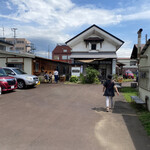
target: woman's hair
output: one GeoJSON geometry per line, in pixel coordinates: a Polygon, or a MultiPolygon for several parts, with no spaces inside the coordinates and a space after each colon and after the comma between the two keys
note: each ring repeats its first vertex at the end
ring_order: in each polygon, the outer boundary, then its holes
{"type": "Polygon", "coordinates": [[[111,80],[112,79],[112,75],[110,74],[106,77],[111,80]]]}

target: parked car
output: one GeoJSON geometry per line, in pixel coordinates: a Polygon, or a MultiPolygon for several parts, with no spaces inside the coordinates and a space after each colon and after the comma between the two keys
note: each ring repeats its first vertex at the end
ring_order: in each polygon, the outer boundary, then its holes
{"type": "Polygon", "coordinates": [[[1,67],[0,70],[0,82],[1,92],[13,90],[17,88],[17,82],[16,78],[8,76],[7,75],[3,69],[1,67]]]}
{"type": "Polygon", "coordinates": [[[23,71],[18,68],[7,67],[3,67],[3,68],[5,71],[7,75],[12,76],[16,78],[18,83],[18,88],[20,89],[24,88],[28,86],[36,86],[34,85],[38,84],[39,80],[37,76],[33,75],[29,75],[23,71]]]}
{"type": "Polygon", "coordinates": [[[124,78],[128,79],[129,78],[134,79],[134,73],[133,75],[132,71],[128,70],[126,70],[123,75],[124,78]]]}

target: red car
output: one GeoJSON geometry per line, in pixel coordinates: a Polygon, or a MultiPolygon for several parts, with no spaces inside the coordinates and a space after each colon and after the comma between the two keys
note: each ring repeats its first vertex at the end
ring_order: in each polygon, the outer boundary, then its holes
{"type": "Polygon", "coordinates": [[[131,79],[134,79],[134,73],[133,75],[132,71],[128,70],[126,70],[123,76],[124,78],[129,79],[127,78],[131,79]]]}
{"type": "Polygon", "coordinates": [[[1,92],[6,91],[8,91],[13,90],[17,88],[17,82],[16,78],[12,77],[6,75],[5,71],[1,68],[0,69],[0,88],[1,92]]]}

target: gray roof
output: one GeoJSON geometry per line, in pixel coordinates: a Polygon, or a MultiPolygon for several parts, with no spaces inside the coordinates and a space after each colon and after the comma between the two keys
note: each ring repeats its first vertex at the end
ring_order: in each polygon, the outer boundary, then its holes
{"type": "Polygon", "coordinates": [[[102,52],[98,52],[100,53],[72,53],[70,57],[71,58],[78,59],[79,57],[79,59],[83,58],[86,59],[84,58],[88,59],[92,59],[107,58],[117,58],[117,56],[115,52],[106,52],[108,53],[102,52]]]}
{"type": "Polygon", "coordinates": [[[13,46],[13,44],[5,41],[4,40],[0,40],[0,44],[9,45],[9,46],[13,46]]]}
{"type": "Polygon", "coordinates": [[[150,39],[149,39],[144,46],[141,52],[142,56],[143,55],[149,46],[150,44],[150,39]]]}
{"type": "Polygon", "coordinates": [[[34,54],[26,53],[17,53],[12,51],[10,52],[11,51],[7,52],[9,51],[0,50],[0,54],[13,55],[19,57],[24,57],[31,58],[35,58],[35,55],[34,54]]]}

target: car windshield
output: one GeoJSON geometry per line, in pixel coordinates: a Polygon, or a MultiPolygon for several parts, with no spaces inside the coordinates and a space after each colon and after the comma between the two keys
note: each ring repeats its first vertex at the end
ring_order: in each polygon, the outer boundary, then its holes
{"type": "Polygon", "coordinates": [[[13,71],[17,74],[21,75],[22,74],[28,74],[23,71],[19,69],[13,69],[13,71]]]}
{"type": "Polygon", "coordinates": [[[128,71],[126,72],[132,74],[132,72],[130,71],[128,71]]]}
{"type": "Polygon", "coordinates": [[[5,72],[1,67],[0,70],[0,77],[7,76],[5,72]]]}

